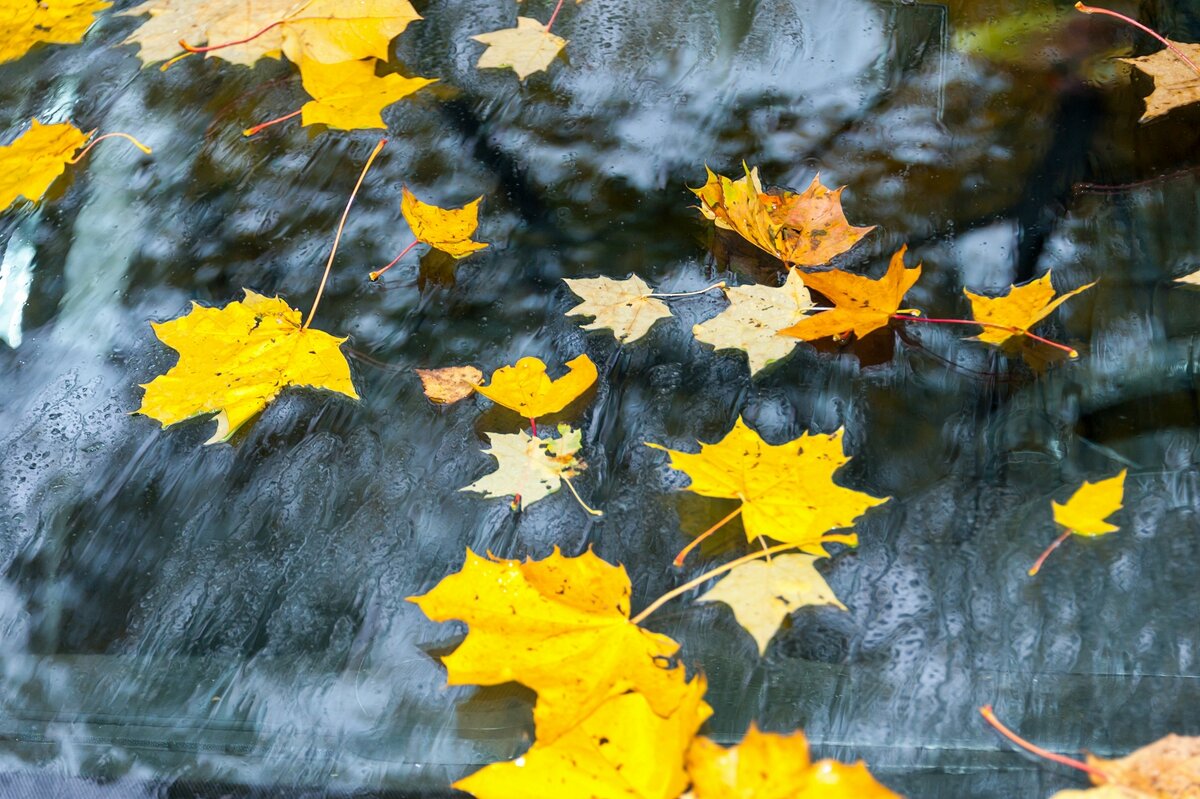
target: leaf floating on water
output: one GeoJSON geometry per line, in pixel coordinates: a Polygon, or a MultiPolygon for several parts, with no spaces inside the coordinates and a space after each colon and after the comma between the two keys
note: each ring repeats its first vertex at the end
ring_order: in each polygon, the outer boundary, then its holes
{"type": "Polygon", "coordinates": [[[488,247],[488,244],[472,240],[478,225],[478,211],[482,196],[460,208],[447,210],[421,201],[406,187],[402,187],[401,212],[417,240],[459,259],[488,247]]]}
{"type": "Polygon", "coordinates": [[[974,320],[1000,327],[985,327],[973,340],[1001,347],[1009,348],[1022,344],[1030,329],[1070,298],[1087,290],[1097,283],[1092,282],[1056,297],[1056,293],[1051,283],[1051,272],[1047,271],[1044,276],[1019,286],[1013,285],[1006,294],[996,297],[982,296],[964,288],[964,293],[971,303],[974,320]]]}
{"type": "Polygon", "coordinates": [[[409,0],[313,0],[307,3],[282,26],[282,50],[289,60],[298,63],[304,60],[333,64],[367,58],[388,61],[391,41],[405,31],[412,22],[422,19],[409,0]]]}
{"type": "Polygon", "coordinates": [[[423,390],[428,399],[437,404],[453,404],[473,394],[477,386],[483,382],[483,373],[473,365],[435,369],[414,369],[421,381],[423,390]]]}
{"type": "Polygon", "coordinates": [[[48,3],[35,0],[6,0],[0,8],[0,63],[19,59],[37,44],[74,44],[80,41],[94,22],[94,15],[112,5],[106,0],[52,0],[48,3]]]}
{"type": "Polygon", "coordinates": [[[1200,286],[1200,270],[1196,271],[1174,279],[1174,282],[1189,285],[1200,286]]]}
{"type": "Polygon", "coordinates": [[[54,181],[61,176],[79,148],[87,142],[89,136],[70,123],[43,124],[34,118],[29,129],[10,144],[0,148],[0,211],[7,209],[21,196],[34,203],[39,202],[54,181]]]}
{"type": "Polygon", "coordinates": [[[1074,533],[1088,537],[1092,537],[1117,531],[1118,527],[1104,520],[1123,507],[1124,483],[1128,470],[1123,470],[1114,477],[1092,483],[1085,481],[1073,494],[1065,504],[1052,502],[1054,521],[1074,533]]]}
{"type": "Polygon", "coordinates": [[[1096,775],[1091,776],[1097,787],[1087,790],[1070,790],[1057,792],[1051,799],[1192,799],[1200,795],[1200,737],[1188,737],[1171,734],[1141,748],[1123,758],[1108,760],[1089,755],[1085,762],[1104,774],[1108,781],[1101,783],[1096,775]]]}
{"type": "Polygon", "coordinates": [[[592,386],[598,376],[595,365],[585,353],[565,363],[568,373],[552,381],[546,373],[546,366],[539,358],[528,356],[520,359],[515,365],[502,367],[494,372],[488,385],[478,387],[477,391],[495,402],[528,418],[534,419],[563,409],[592,386]]]}
{"type": "MultiPolygon", "coordinates": [[[[1200,100],[1200,76],[1175,53],[1167,47],[1152,54],[1140,57],[1118,59],[1134,66],[1152,79],[1154,86],[1152,93],[1145,99],[1145,111],[1139,121],[1144,123],[1165,115],[1173,109],[1194,104],[1200,100]]],[[[1200,64],[1200,44],[1172,41],[1173,45],[1183,52],[1196,64],[1200,64]]]]}
{"type": "Polygon", "coordinates": [[[693,327],[693,333],[697,340],[712,345],[717,349],[740,349],[746,352],[752,375],[792,353],[799,342],[793,337],[782,335],[779,331],[794,325],[807,316],[813,305],[810,293],[804,285],[801,272],[790,269],[784,285],[776,288],[762,285],[750,285],[727,288],[725,292],[730,302],[730,306],[715,317],[693,327]]]}
{"type": "Polygon", "coordinates": [[[302,124],[308,125],[321,123],[333,128],[344,130],[387,128],[380,112],[386,107],[436,81],[422,77],[408,78],[394,74],[377,76],[373,61],[352,61],[330,64],[305,59],[298,63],[304,89],[313,98],[302,107],[302,124]]]}
{"type": "Polygon", "coordinates": [[[545,70],[566,45],[567,40],[550,32],[547,27],[537,20],[529,17],[517,17],[517,26],[470,37],[475,40],[488,46],[477,63],[477,68],[511,68],[521,80],[536,72],[545,70]]]}
{"type": "Polygon", "coordinates": [[[571,291],[584,300],[566,312],[566,316],[592,316],[595,320],[582,326],[586,330],[610,329],[618,342],[623,343],[634,341],[644,336],[659,319],[671,317],[671,313],[666,304],[651,296],[653,292],[645,282],[635,274],[625,280],[616,280],[605,277],[573,279],[563,279],[571,291]]]}
{"type": "Polygon", "coordinates": [[[561,424],[558,439],[535,438],[523,431],[513,434],[485,433],[491,447],[482,451],[496,459],[498,468],[460,490],[483,494],[487,498],[512,496],[519,497],[522,504],[528,506],[561,489],[563,480],[575,477],[585,466],[576,456],[582,447],[581,431],[561,424]]]}

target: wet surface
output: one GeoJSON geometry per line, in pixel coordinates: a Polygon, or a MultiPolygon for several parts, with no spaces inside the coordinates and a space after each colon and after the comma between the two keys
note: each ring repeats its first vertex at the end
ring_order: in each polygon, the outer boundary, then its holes
{"type": "MultiPolygon", "coordinates": [[[[859,546],[821,564],[848,611],[801,609],[761,657],[724,606],[674,602],[648,622],[683,643],[685,662],[709,676],[713,737],[735,742],[752,718],[768,730],[803,728],[821,755],[866,759],[886,783],[915,797],[1047,795],[1080,780],[1015,754],[981,723],[975,708],[990,702],[1009,724],[1048,749],[1120,754],[1169,732],[1200,734],[1197,534],[1200,302],[1170,280],[1200,267],[1194,111],[1139,128],[1139,80],[1088,84],[1094,61],[1130,43],[1110,26],[1065,18],[1013,63],[956,50],[953,34],[1037,4],[995,1],[927,4],[593,0],[562,12],[570,59],[520,85],[508,72],[476,71],[473,34],[511,24],[509,6],[445,0],[396,41],[396,61],[442,83],[385,111],[390,141],[357,198],[317,326],[349,339],[360,403],[311,391],[285,392],[235,444],[204,447],[211,421],[165,430],[132,412],[144,384],[175,362],[147,324],[240,297],[243,286],[307,309],[343,206],[377,135],[281,127],[246,141],[240,129],[294,108],[304,97],[289,66],[265,61],[253,70],[195,57],[161,73],[118,44],[137,21],[104,17],[81,46],[45,47],[0,68],[0,129],[11,139],[31,117],[134,133],[156,149],[149,159],[114,141],[101,146],[42,204],[0,214],[0,669],[0,768],[109,779],[435,790],[484,763],[520,754],[531,736],[529,694],[516,687],[447,689],[436,655],[455,645],[462,628],[433,624],[405,600],[461,566],[465,547],[513,558],[592,548],[631,572],[635,609],[746,546],[736,523],[681,574],[669,562],[686,538],[727,514],[729,505],[676,491],[687,481],[642,441],[683,448],[722,437],[739,413],[771,443],[844,426],[850,462],[839,481],[892,501],[863,518],[859,546]],[[724,307],[716,295],[673,301],[676,317],[624,348],[562,316],[575,301],[560,278],[636,273],[665,293],[749,280],[745,259],[712,257],[710,228],[691,206],[706,165],[732,175],[744,158],[776,185],[845,184],[849,220],[881,227],[838,264],[877,276],[904,242],[926,270],[906,303],[939,317],[967,314],[962,287],[997,292],[1020,274],[1051,270],[1060,290],[1100,279],[1038,330],[1079,347],[1082,358],[1037,374],[944,328],[910,326],[878,366],[806,348],[751,381],[744,357],[698,345],[689,330],[724,307]],[[602,368],[595,397],[572,410],[584,429],[582,492],[607,515],[590,520],[563,491],[514,516],[506,502],[454,491],[492,468],[481,434],[516,431],[521,421],[479,397],[443,410],[427,403],[410,368],[473,363],[487,371],[530,354],[558,364],[583,352],[602,368]],[[398,211],[401,184],[443,206],[485,195],[481,238],[493,246],[458,265],[453,283],[435,259],[366,280],[411,240],[398,211]],[[1035,580],[1024,572],[1055,534],[1049,500],[1129,467],[1119,534],[1065,544],[1035,580]]],[[[1140,15],[1179,40],[1200,38],[1200,17],[1150,2],[1140,15]]]]}

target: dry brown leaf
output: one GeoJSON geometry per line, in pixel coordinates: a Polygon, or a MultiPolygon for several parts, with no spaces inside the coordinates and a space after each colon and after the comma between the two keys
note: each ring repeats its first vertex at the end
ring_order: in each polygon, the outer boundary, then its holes
{"type": "MultiPolygon", "coordinates": [[[[1200,101],[1200,76],[1171,50],[1165,49],[1143,57],[1118,59],[1134,66],[1153,80],[1155,89],[1145,100],[1146,107],[1140,122],[1146,122],[1164,115],[1173,109],[1200,101]]],[[[1171,42],[1196,63],[1200,63],[1200,43],[1171,42]]]]}
{"type": "Polygon", "coordinates": [[[422,383],[423,390],[428,399],[437,404],[448,404],[457,402],[473,394],[476,386],[483,383],[483,373],[473,365],[434,369],[414,369],[422,383]]]}
{"type": "MultiPolygon", "coordinates": [[[[1052,799],[1200,799],[1200,737],[1187,737],[1171,734],[1139,749],[1124,758],[1107,760],[1088,755],[1087,763],[1103,772],[1107,781],[1090,790],[1074,790],[1058,792],[1052,799]]],[[[1099,779],[1093,776],[1094,783],[1099,779]]]]}

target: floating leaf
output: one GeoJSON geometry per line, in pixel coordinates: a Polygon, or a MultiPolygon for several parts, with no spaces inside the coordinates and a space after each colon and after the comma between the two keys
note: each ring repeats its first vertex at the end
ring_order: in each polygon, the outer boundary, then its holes
{"type": "Polygon", "coordinates": [[[467,636],[457,650],[443,658],[450,685],[495,685],[515,680],[538,693],[534,714],[539,742],[548,743],[569,731],[610,699],[631,690],[643,695],[656,716],[666,718],[680,708],[694,689],[685,684],[684,669],[667,667],[679,645],[668,637],[643,630],[629,620],[631,585],[624,569],[605,562],[589,551],[576,558],[565,558],[556,548],[553,554],[539,562],[481,558],[468,550],[462,571],[446,577],[424,596],[410,597],[434,621],[463,620],[468,626],[467,636]]]}
{"type": "Polygon", "coordinates": [[[112,4],[106,0],[51,0],[45,3],[34,0],[6,0],[0,8],[0,63],[15,60],[21,57],[37,44],[73,44],[79,42],[94,22],[94,15],[112,4]]]}
{"type": "Polygon", "coordinates": [[[448,367],[440,369],[414,369],[421,381],[424,393],[433,402],[439,404],[449,404],[457,402],[473,394],[476,387],[483,382],[483,373],[474,366],[467,365],[459,367],[448,367]]]}
{"type": "Polygon", "coordinates": [[[712,588],[697,600],[701,602],[722,602],[730,606],[738,623],[750,633],[757,643],[760,655],[764,654],[769,642],[788,615],[798,608],[810,605],[831,605],[846,610],[845,606],[838,600],[821,574],[815,569],[813,556],[799,554],[779,555],[768,561],[751,561],[733,569],[712,588]]]}
{"type": "Polygon", "coordinates": [[[496,470],[460,490],[480,493],[489,498],[512,496],[519,497],[522,504],[526,507],[560,489],[563,480],[576,476],[585,466],[576,456],[582,446],[581,431],[561,424],[558,439],[535,438],[523,431],[513,434],[485,433],[490,445],[484,452],[495,458],[498,464],[496,470]]]}
{"type": "Polygon", "coordinates": [[[45,125],[34,119],[29,130],[8,145],[0,147],[0,211],[7,209],[21,196],[34,203],[39,202],[53,182],[63,173],[78,149],[86,143],[90,136],[69,123],[45,125]]]}
{"type": "Polygon", "coordinates": [[[1190,285],[1200,286],[1200,269],[1184,276],[1180,277],[1174,279],[1174,282],[1190,285]]]}
{"type": "Polygon", "coordinates": [[[861,761],[850,766],[833,760],[810,761],[807,740],[801,732],[784,735],[761,732],[752,724],[740,744],[727,749],[705,737],[697,737],[688,752],[687,766],[695,799],[901,799],[898,795],[878,783],[861,761]]]}
{"type": "Polygon", "coordinates": [[[889,325],[892,315],[898,311],[905,295],[921,275],[921,264],[909,269],[904,266],[905,246],[891,257],[888,270],[882,278],[874,280],[837,269],[820,272],[804,273],[803,278],[805,285],[827,297],[834,305],[834,309],[812,315],[779,332],[784,335],[810,341],[830,336],[842,336],[852,333],[860,338],[875,330],[889,325]]]}
{"type": "Polygon", "coordinates": [[[406,30],[409,24],[422,18],[408,0],[311,0],[282,26],[282,52],[293,62],[311,61],[332,64],[373,57],[385,62],[390,58],[390,42],[406,30]]]}
{"type": "Polygon", "coordinates": [[[488,46],[477,63],[478,68],[511,68],[522,81],[531,74],[546,69],[567,44],[567,40],[552,33],[538,20],[526,17],[517,17],[517,27],[499,30],[470,37],[488,46]]]}
{"type": "Polygon", "coordinates": [[[641,693],[628,693],[607,699],[576,726],[546,744],[540,726],[533,746],[516,761],[491,764],[452,785],[481,799],[523,799],[539,797],[558,799],[676,799],[689,783],[684,768],[684,755],[702,723],[711,715],[711,708],[701,699],[707,685],[701,675],[688,684],[678,708],[663,717],[641,693]]]}
{"type": "Polygon", "coordinates": [[[186,316],[152,325],[160,341],[179,352],[179,362],[165,374],[144,385],[145,393],[138,412],[155,419],[166,427],[200,415],[216,413],[217,429],[207,443],[227,440],[242,426],[260,412],[287,386],[309,386],[327,389],[358,400],[340,344],[345,341],[318,330],[301,328],[301,315],[279,298],[268,298],[245,289],[245,300],[231,302],[222,308],[207,308],[195,304],[186,316]]]}
{"type": "Polygon", "coordinates": [[[1056,793],[1051,799],[1193,799],[1200,795],[1200,737],[1188,737],[1171,734],[1141,748],[1123,758],[1108,760],[1089,755],[1086,761],[1088,765],[1099,770],[1104,776],[1105,782],[1096,774],[1090,775],[1098,787],[1087,790],[1067,790],[1056,793]]]}
{"type": "Polygon", "coordinates": [[[1020,286],[1013,285],[1006,294],[998,297],[986,297],[964,289],[964,293],[970,301],[974,319],[1002,327],[986,327],[973,339],[981,342],[1007,348],[1021,344],[1032,327],[1047,316],[1068,299],[1094,286],[1094,281],[1057,297],[1051,283],[1051,272],[1047,271],[1042,277],[1020,286]]]}
{"type": "Polygon", "coordinates": [[[1052,502],[1054,521],[1074,533],[1085,536],[1092,537],[1116,531],[1118,527],[1103,520],[1123,507],[1124,482],[1128,470],[1123,470],[1114,477],[1092,483],[1084,481],[1065,504],[1052,502]]]}
{"type": "Polygon", "coordinates": [[[488,244],[472,240],[478,226],[478,211],[482,196],[458,209],[444,209],[421,201],[404,186],[402,190],[401,212],[417,240],[459,259],[486,248],[488,244]]]}
{"type": "Polygon", "coordinates": [[[386,128],[381,113],[382,109],[436,81],[422,77],[408,78],[395,74],[376,76],[374,61],[353,61],[331,64],[302,59],[299,64],[304,89],[313,98],[302,107],[302,124],[307,125],[320,123],[343,130],[386,128]]]}
{"type": "Polygon", "coordinates": [[[799,343],[796,339],[777,332],[795,324],[805,317],[814,304],[798,270],[789,270],[784,286],[774,288],[762,285],[751,285],[726,288],[726,293],[731,305],[715,317],[692,328],[697,340],[713,345],[717,349],[742,349],[748,356],[751,374],[755,374],[771,364],[789,355],[799,343]]]}
{"type": "Polygon", "coordinates": [[[837,485],[832,479],[835,472],[850,459],[842,453],[842,430],[829,435],[805,435],[781,445],[769,445],[739,417],[731,431],[720,441],[713,444],[700,443],[700,452],[695,454],[671,450],[656,444],[647,445],[669,453],[672,467],[685,472],[692,480],[687,490],[703,496],[740,500],[743,525],[748,539],[752,541],[760,536],[799,545],[803,551],[825,556],[824,544],[832,540],[853,545],[858,539],[853,534],[822,537],[830,530],[850,527],[865,510],[887,501],[837,485]]]}
{"type": "Polygon", "coordinates": [[[561,410],[581,395],[594,383],[598,375],[595,365],[585,353],[565,363],[568,373],[552,381],[546,373],[546,365],[538,358],[529,356],[522,358],[513,366],[505,366],[493,372],[489,385],[477,387],[477,391],[495,402],[528,418],[534,419],[561,410]]]}
{"type": "MultiPolygon", "coordinates": [[[[1152,79],[1154,86],[1152,93],[1145,99],[1145,111],[1139,121],[1144,123],[1164,115],[1175,108],[1193,104],[1200,100],[1200,76],[1168,47],[1152,54],[1140,57],[1118,59],[1132,65],[1152,79]]],[[[1200,63],[1200,44],[1173,41],[1172,44],[1183,52],[1195,63],[1200,63]]]]}
{"type": "Polygon", "coordinates": [[[611,329],[618,342],[623,343],[636,340],[645,335],[657,320],[671,317],[670,309],[663,302],[654,298],[648,285],[635,274],[625,280],[615,280],[605,277],[574,279],[564,279],[571,291],[585,300],[566,312],[567,316],[595,316],[594,322],[583,325],[583,329],[594,330],[611,329]]]}

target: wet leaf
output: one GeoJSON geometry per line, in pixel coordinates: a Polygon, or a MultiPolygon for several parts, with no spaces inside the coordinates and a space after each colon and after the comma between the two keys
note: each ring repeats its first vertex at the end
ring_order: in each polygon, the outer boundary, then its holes
{"type": "Polygon", "coordinates": [[[313,98],[302,107],[302,124],[307,125],[320,123],[341,130],[387,128],[380,111],[385,107],[436,81],[425,78],[408,78],[394,74],[376,76],[374,61],[349,61],[341,63],[327,64],[303,59],[299,64],[304,89],[313,98]]]}
{"type": "MultiPolygon", "coordinates": [[[[1111,761],[1088,755],[1086,763],[1101,770],[1108,781],[1088,790],[1070,790],[1057,792],[1051,799],[1195,799],[1200,796],[1200,737],[1187,737],[1176,735],[1168,735],[1122,758],[1111,761]]],[[[1099,779],[1093,776],[1093,783],[1099,779]]]]}
{"type": "Polygon", "coordinates": [[[573,279],[564,279],[570,290],[585,300],[566,312],[567,316],[595,316],[594,321],[582,326],[586,330],[611,329],[618,342],[623,343],[636,340],[645,335],[657,320],[670,317],[671,313],[666,304],[650,296],[653,292],[639,276],[634,275],[625,280],[615,280],[606,277],[573,279]]]}
{"type": "Polygon", "coordinates": [[[422,19],[409,0],[312,0],[282,25],[282,51],[292,62],[299,63],[303,61],[333,64],[368,58],[388,61],[391,41],[405,31],[412,22],[422,19]]]}
{"type": "Polygon", "coordinates": [[[53,182],[62,174],[78,149],[86,143],[89,137],[70,123],[44,125],[34,118],[29,129],[10,144],[0,148],[0,212],[8,208],[21,196],[34,203],[39,202],[53,182]]]}
{"type": "Polygon", "coordinates": [[[740,744],[727,749],[705,737],[696,738],[688,752],[687,766],[695,799],[901,799],[898,795],[878,783],[861,761],[850,766],[833,760],[810,761],[807,740],[801,731],[786,735],[760,732],[753,723],[740,744]]]}
{"type": "Polygon", "coordinates": [[[421,381],[423,390],[428,399],[437,404],[449,404],[457,402],[473,394],[476,387],[483,382],[483,373],[473,365],[435,369],[414,369],[421,381]]]}
{"type": "Polygon", "coordinates": [[[1184,276],[1180,277],[1174,279],[1174,282],[1179,283],[1196,286],[1200,286],[1200,269],[1184,276]]]}
{"type": "Polygon", "coordinates": [[[1092,537],[1116,531],[1118,527],[1103,520],[1123,507],[1124,482],[1128,470],[1123,470],[1114,477],[1092,483],[1085,481],[1074,493],[1064,505],[1052,501],[1054,522],[1079,535],[1092,537]]]}
{"type": "Polygon", "coordinates": [[[513,434],[486,433],[491,448],[482,450],[497,460],[497,469],[459,490],[480,493],[489,498],[512,496],[519,497],[522,505],[528,506],[561,488],[563,479],[575,477],[585,466],[576,456],[582,446],[581,431],[561,424],[558,439],[535,438],[523,431],[513,434]]]}
{"type": "Polygon", "coordinates": [[[470,37],[474,40],[487,45],[477,64],[478,68],[511,68],[521,80],[536,72],[545,70],[567,44],[567,40],[552,33],[538,20],[526,17],[517,17],[517,27],[499,30],[470,37]]]}
{"type": "Polygon", "coordinates": [[[1029,329],[1047,316],[1068,299],[1094,286],[1094,281],[1057,297],[1051,283],[1051,272],[1047,271],[1045,275],[1021,286],[1012,285],[1006,294],[998,297],[986,297],[964,289],[964,293],[970,301],[974,319],[1007,328],[986,327],[973,340],[1009,349],[1022,344],[1029,329]]]}
{"type": "Polygon", "coordinates": [[[827,297],[833,304],[833,309],[812,315],[787,328],[780,330],[781,334],[809,341],[830,336],[844,337],[852,333],[860,338],[877,329],[886,327],[899,309],[906,293],[915,284],[921,273],[921,264],[909,269],[904,266],[905,246],[892,256],[886,275],[876,280],[840,270],[804,273],[803,278],[805,285],[827,297]]]}
{"type": "Polygon", "coordinates": [[[798,608],[810,605],[831,605],[846,610],[845,606],[839,601],[814,565],[815,557],[799,554],[777,555],[769,561],[751,561],[733,569],[712,588],[696,600],[702,602],[722,602],[730,606],[738,623],[749,632],[756,641],[760,655],[764,654],[768,644],[788,615],[798,608]]]}
{"type": "Polygon", "coordinates": [[[520,359],[515,365],[502,367],[494,372],[488,385],[477,387],[477,391],[495,402],[528,418],[536,418],[562,410],[591,386],[595,381],[598,375],[595,365],[585,353],[565,363],[567,373],[552,381],[546,373],[546,365],[538,358],[528,356],[520,359]]]}
{"type": "Polygon", "coordinates": [[[855,534],[824,536],[828,531],[849,527],[866,510],[886,501],[833,483],[833,474],[850,459],[842,452],[842,430],[829,435],[805,435],[781,445],[769,445],[739,417],[731,431],[719,442],[701,445],[699,454],[674,451],[653,443],[647,445],[668,452],[672,467],[685,472],[691,478],[690,491],[703,496],[741,500],[741,517],[747,538],[752,541],[760,536],[800,545],[803,551],[825,556],[824,544],[833,541],[853,545],[858,542],[855,534]]]}
{"type": "Polygon", "coordinates": [[[144,385],[145,393],[138,412],[155,419],[166,427],[197,416],[216,413],[217,429],[206,444],[226,440],[289,386],[311,386],[337,392],[358,400],[340,344],[345,341],[318,330],[301,328],[301,315],[279,298],[268,298],[245,289],[245,300],[231,302],[222,308],[208,308],[195,304],[187,315],[164,323],[151,324],[160,341],[179,352],[179,362],[163,375],[144,385]]]}
{"type": "Polygon", "coordinates": [[[469,629],[461,645],[444,659],[450,685],[496,685],[515,680],[538,693],[534,714],[539,742],[548,743],[566,733],[610,699],[633,690],[644,696],[654,714],[664,718],[678,710],[694,689],[685,685],[684,669],[666,667],[679,645],[668,637],[643,630],[629,620],[631,585],[623,567],[606,563],[589,551],[576,558],[565,558],[556,548],[553,554],[539,562],[481,558],[468,550],[462,571],[445,578],[424,596],[410,597],[434,621],[463,620],[469,629]]]}
{"type": "MultiPolygon", "coordinates": [[[[1145,110],[1139,121],[1144,123],[1164,115],[1175,108],[1193,104],[1200,100],[1200,76],[1167,47],[1152,54],[1140,57],[1119,59],[1134,66],[1152,79],[1154,86],[1152,93],[1145,99],[1145,110]]],[[[1174,45],[1187,55],[1193,63],[1200,64],[1200,44],[1172,41],[1174,45]]]]}
{"type": "Polygon", "coordinates": [[[401,212],[417,240],[459,259],[488,247],[486,243],[472,240],[478,226],[478,211],[482,196],[460,208],[447,210],[421,201],[406,187],[402,187],[401,212]]]}
{"type": "Polygon", "coordinates": [[[790,354],[798,344],[797,339],[777,332],[795,324],[805,317],[814,304],[798,270],[789,270],[784,286],[775,288],[762,285],[747,285],[724,289],[731,305],[717,316],[693,327],[693,333],[697,340],[713,345],[717,349],[740,349],[746,352],[752,375],[790,354]]]}
{"type": "Polygon", "coordinates": [[[53,0],[49,2],[39,2],[35,0],[6,0],[0,7],[0,63],[15,60],[21,57],[37,44],[73,44],[79,42],[94,22],[94,15],[112,5],[106,0],[53,0]]]}
{"type": "Polygon", "coordinates": [[[702,699],[707,684],[701,675],[688,684],[679,706],[667,716],[659,714],[641,693],[628,693],[607,699],[576,726],[547,744],[539,726],[535,744],[516,761],[491,764],[452,785],[481,799],[531,799],[538,796],[556,799],[676,799],[688,784],[683,760],[694,735],[713,710],[702,699]]]}

